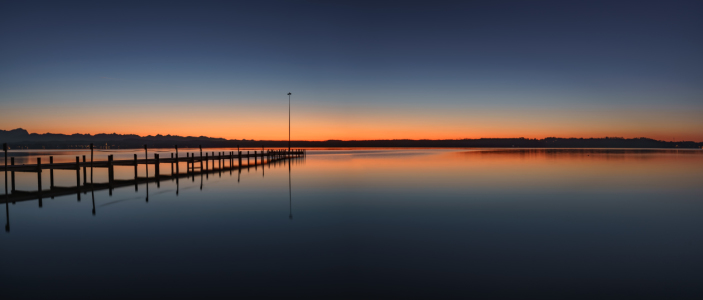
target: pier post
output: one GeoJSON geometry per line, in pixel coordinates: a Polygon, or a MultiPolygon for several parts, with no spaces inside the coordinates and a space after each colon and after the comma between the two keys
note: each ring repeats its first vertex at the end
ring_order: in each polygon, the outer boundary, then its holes
{"type": "Polygon", "coordinates": [[[241,151],[238,151],[238,168],[241,169],[242,161],[241,155],[242,155],[241,151]]]}
{"type": "MultiPolygon", "coordinates": [[[[173,161],[174,155],[175,154],[171,153],[171,176],[173,177],[174,175],[174,166],[173,161]]],[[[173,180],[173,178],[171,179],[173,180]]]]}
{"type": "MultiPolygon", "coordinates": [[[[146,175],[147,181],[148,179],[148,148],[146,144],[144,145],[145,155],[145,161],[146,171],[146,175]]],[[[148,186],[148,181],[147,183],[148,186]]],[[[148,199],[148,196],[147,197],[148,199]]]]}
{"type": "Polygon", "coordinates": [[[108,180],[111,185],[114,180],[113,157],[113,156],[114,155],[109,155],[108,158],[108,180]]]}
{"type": "MultiPolygon", "coordinates": [[[[201,187],[202,185],[202,178],[203,172],[205,172],[205,176],[208,180],[209,178],[209,170],[210,170],[209,166],[209,162],[210,158],[208,153],[206,151],[205,154],[205,158],[206,164],[205,169],[204,171],[201,166],[201,171],[201,173],[200,171],[201,177],[201,187]]],[[[213,161],[213,171],[214,169],[214,160],[213,161]]],[[[212,158],[214,159],[214,157],[212,158]]]]}
{"type": "MultiPolygon", "coordinates": [[[[202,173],[203,170],[203,160],[202,147],[203,146],[199,145],[200,153],[200,169],[202,173]]],[[[207,153],[206,154],[207,156],[207,153]]]]}
{"type": "Polygon", "coordinates": [[[175,145],[175,149],[176,153],[175,152],[176,168],[176,173],[180,175],[179,168],[178,149],[177,145],[175,145]]]}
{"type": "Polygon", "coordinates": [[[76,156],[76,176],[77,184],[76,189],[77,195],[77,199],[78,201],[82,200],[80,198],[80,157],[78,156],[76,156]]]}
{"type": "Polygon", "coordinates": [[[76,156],[76,171],[77,187],[80,188],[80,157],[78,156],[76,156]]]}
{"type": "Polygon", "coordinates": [[[93,183],[93,143],[90,143],[91,159],[90,163],[91,173],[91,186],[93,183]]]}
{"type": "MultiPolygon", "coordinates": [[[[192,182],[194,182],[195,176],[195,169],[194,171],[195,165],[195,159],[194,161],[195,155],[193,155],[195,154],[191,155],[191,166],[192,182]]],[[[201,174],[202,172],[202,165],[201,167],[201,174]]]]}
{"type": "Polygon", "coordinates": [[[160,174],[160,165],[159,154],[154,153],[155,161],[155,175],[157,186],[157,188],[160,188],[160,182],[159,178],[160,174]]]}
{"type": "Polygon", "coordinates": [[[137,154],[135,154],[133,155],[134,163],[134,179],[137,180],[138,176],[138,159],[137,154]]]}
{"type": "MultiPolygon", "coordinates": [[[[83,168],[83,185],[85,186],[87,182],[87,169],[85,164],[86,162],[86,156],[84,155],[82,156],[83,168]]],[[[84,191],[84,194],[88,193],[86,192],[88,191],[84,191]]]]}
{"type": "MultiPolygon", "coordinates": [[[[50,171],[50,189],[53,189],[54,187],[54,178],[53,161],[53,156],[51,156],[49,157],[50,171]]],[[[53,197],[52,198],[53,200],[53,197]]]]}
{"type": "MultiPolygon", "coordinates": [[[[11,171],[11,192],[15,193],[15,171],[11,171]]],[[[12,157],[11,160],[11,165],[15,165],[14,161],[14,157],[12,157]]]]}
{"type": "Polygon", "coordinates": [[[134,174],[135,188],[135,192],[138,191],[138,167],[137,154],[135,154],[133,155],[134,163],[134,174]]]}
{"type": "Polygon", "coordinates": [[[42,199],[42,190],[41,171],[42,173],[41,166],[41,158],[39,157],[37,157],[37,164],[38,184],[38,191],[39,203],[39,207],[41,207],[43,206],[42,199]]]}
{"type": "Polygon", "coordinates": [[[108,168],[108,179],[109,191],[109,195],[112,196],[113,182],[114,178],[113,167],[112,161],[113,163],[113,155],[109,155],[108,158],[108,164],[107,162],[108,168]]]}

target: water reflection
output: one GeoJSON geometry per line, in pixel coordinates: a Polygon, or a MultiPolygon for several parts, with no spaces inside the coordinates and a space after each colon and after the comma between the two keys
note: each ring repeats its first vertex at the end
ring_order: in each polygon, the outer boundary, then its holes
{"type": "MultiPolygon", "coordinates": [[[[196,183],[163,180],[161,188],[149,194],[150,204],[144,206],[143,194],[115,186],[116,203],[96,183],[91,206],[101,208],[100,219],[87,214],[89,204],[58,197],[39,212],[33,201],[13,207],[13,233],[0,236],[0,277],[7,299],[69,296],[79,290],[87,294],[118,298],[158,293],[169,298],[216,298],[236,292],[242,298],[277,298],[303,296],[322,298],[517,298],[561,299],[582,298],[700,298],[702,232],[703,155],[651,151],[639,153],[587,151],[563,152],[523,150],[507,151],[466,149],[366,149],[362,151],[315,151],[304,161],[279,161],[268,166],[265,177],[238,171],[237,178],[213,176],[196,183]],[[292,222],[292,165],[296,165],[296,222],[292,222]],[[289,188],[289,220],[285,220],[285,178],[289,188]],[[32,288],[39,276],[53,279],[42,282],[42,289],[32,288]],[[51,255],[36,255],[42,249],[51,249],[51,255]],[[179,193],[181,183],[185,192],[176,198],[171,189],[179,193]]],[[[125,177],[130,177],[134,169],[125,166],[125,177]]],[[[152,184],[154,179],[141,179],[139,184],[152,184]]]]}
{"type": "Polygon", "coordinates": [[[289,181],[289,219],[292,220],[292,195],[291,176],[291,167],[289,163],[288,173],[289,181]]]}

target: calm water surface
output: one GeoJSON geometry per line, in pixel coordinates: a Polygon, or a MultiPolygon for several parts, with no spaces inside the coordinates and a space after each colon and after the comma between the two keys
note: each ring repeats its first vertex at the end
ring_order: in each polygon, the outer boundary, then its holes
{"type": "MultiPolygon", "coordinates": [[[[295,297],[364,298],[607,298],[703,298],[703,151],[618,150],[366,149],[309,150],[307,158],[282,164],[184,179],[145,185],[115,189],[111,197],[106,189],[84,194],[79,202],[75,194],[44,200],[40,209],[36,200],[7,204],[10,231],[0,234],[0,293],[3,299],[47,297],[62,298],[272,298],[295,297]]],[[[34,163],[39,155],[45,163],[52,154],[56,162],[72,162],[84,151],[12,151],[17,163],[34,163]]],[[[36,173],[16,173],[17,190],[36,190],[36,173]]],[[[75,186],[75,171],[55,171],[56,186],[75,186]]],[[[109,153],[117,159],[129,159],[134,151],[96,151],[96,159],[104,160],[109,153]]],[[[132,179],[134,167],[116,167],[116,178],[132,179]]],[[[94,182],[107,182],[107,170],[95,169],[94,182]]],[[[46,170],[42,175],[46,190],[49,180],[46,170]]],[[[170,165],[163,165],[160,172],[170,173],[170,165]]],[[[145,166],[140,166],[139,177],[146,174],[145,166]]],[[[171,155],[164,149],[160,157],[171,155]]]]}

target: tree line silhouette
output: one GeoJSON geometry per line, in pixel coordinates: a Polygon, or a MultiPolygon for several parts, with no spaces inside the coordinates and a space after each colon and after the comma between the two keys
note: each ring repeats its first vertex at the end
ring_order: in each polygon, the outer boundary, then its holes
{"type": "MultiPolygon", "coordinates": [[[[87,148],[90,143],[94,143],[98,148],[123,149],[140,148],[146,145],[153,148],[169,148],[176,144],[182,147],[197,147],[201,145],[205,147],[288,147],[288,140],[259,140],[211,138],[205,136],[195,137],[191,136],[185,137],[172,135],[140,136],[132,134],[74,134],[70,135],[46,133],[46,134],[29,133],[23,129],[19,128],[12,130],[0,130],[0,142],[6,142],[13,149],[78,149],[87,148]]],[[[504,138],[457,139],[434,140],[426,139],[417,140],[405,139],[381,140],[337,140],[315,141],[293,141],[293,146],[298,148],[317,147],[502,147],[545,148],[702,148],[703,143],[688,141],[662,141],[649,138],[630,138],[614,137],[592,138],[565,138],[549,137],[544,139],[504,138]]]]}

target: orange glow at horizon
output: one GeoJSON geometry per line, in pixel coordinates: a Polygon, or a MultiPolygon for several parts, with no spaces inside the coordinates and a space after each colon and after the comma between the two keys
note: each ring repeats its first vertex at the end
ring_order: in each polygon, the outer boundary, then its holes
{"type": "MultiPolygon", "coordinates": [[[[292,140],[331,140],[419,139],[509,138],[582,137],[645,137],[668,141],[672,140],[703,141],[703,111],[626,110],[590,111],[582,110],[532,109],[494,110],[432,108],[398,109],[386,107],[360,108],[321,108],[311,106],[292,109],[292,140]]],[[[0,122],[0,129],[8,130],[22,127],[32,133],[92,134],[107,133],[149,135],[203,136],[229,139],[288,140],[288,119],[287,110],[271,111],[268,107],[257,106],[235,109],[230,108],[158,106],[154,105],[142,110],[134,110],[116,105],[112,107],[100,107],[71,108],[55,107],[36,112],[30,107],[6,107],[0,122]]]]}

